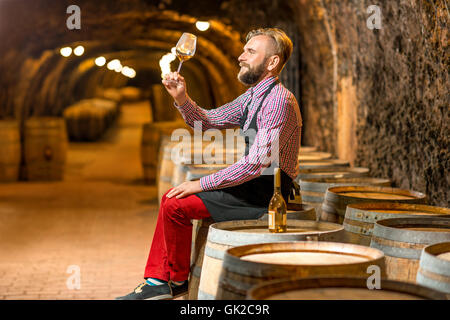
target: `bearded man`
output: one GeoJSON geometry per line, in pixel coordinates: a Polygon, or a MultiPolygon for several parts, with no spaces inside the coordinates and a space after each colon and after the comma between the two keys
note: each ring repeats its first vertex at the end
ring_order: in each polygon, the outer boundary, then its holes
{"type": "Polygon", "coordinates": [[[192,233],[191,219],[203,219],[211,217],[215,222],[235,220],[257,219],[266,213],[273,191],[273,166],[279,167],[281,172],[281,186],[283,197],[287,199],[298,168],[298,158],[302,121],[298,105],[294,95],[279,82],[278,76],[292,53],[292,42],[282,30],[274,28],[256,29],[248,33],[244,50],[238,59],[241,68],[238,75],[238,80],[250,89],[232,101],[216,109],[208,110],[199,107],[188,95],[184,78],[176,72],[166,75],[162,82],[168,92],[174,99],[175,105],[188,125],[194,128],[194,122],[201,121],[202,130],[241,127],[243,133],[247,138],[245,155],[235,163],[224,169],[195,181],[185,182],[169,190],[162,198],[156,227],[144,275],[145,281],[129,294],[117,299],[170,299],[187,293],[192,233]],[[276,159],[272,161],[274,154],[276,159]]]}

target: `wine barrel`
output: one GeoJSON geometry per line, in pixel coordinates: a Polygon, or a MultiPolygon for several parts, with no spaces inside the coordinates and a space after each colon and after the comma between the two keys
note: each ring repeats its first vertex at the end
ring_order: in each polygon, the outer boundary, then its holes
{"type": "Polygon", "coordinates": [[[144,179],[147,184],[153,184],[156,182],[160,145],[161,147],[161,138],[165,136],[171,136],[172,132],[177,129],[186,128],[185,123],[180,121],[171,121],[169,122],[165,122],[145,123],[142,127],[141,150],[141,159],[144,175],[144,179]]]}
{"type": "Polygon", "coordinates": [[[65,118],[68,136],[71,141],[94,141],[100,139],[106,128],[106,117],[104,109],[98,109],[88,105],[82,104],[73,105],[65,109],[63,115],[65,118]]]}
{"type": "Polygon", "coordinates": [[[419,263],[419,267],[416,279],[417,284],[437,290],[445,293],[450,294],[450,242],[443,242],[427,246],[422,251],[419,263]]]}
{"type": "Polygon", "coordinates": [[[287,233],[270,233],[268,229],[268,221],[252,220],[240,220],[215,223],[210,226],[203,260],[198,296],[199,299],[204,300],[215,299],[216,295],[223,257],[226,250],[233,247],[249,244],[274,242],[295,241],[305,240],[309,237],[324,241],[338,241],[342,238],[343,227],[339,225],[331,223],[302,220],[287,220],[287,233]]]}
{"type": "Polygon", "coordinates": [[[25,120],[24,145],[24,155],[27,179],[31,181],[36,180],[63,180],[65,162],[66,162],[68,143],[65,122],[63,118],[47,117],[33,117],[25,120]]]}
{"type": "Polygon", "coordinates": [[[366,185],[391,186],[391,183],[389,179],[382,179],[366,177],[353,177],[349,178],[336,178],[302,179],[300,181],[300,186],[302,199],[304,203],[314,206],[319,217],[320,217],[321,213],[321,208],[324,198],[326,192],[328,188],[337,186],[366,185]]]}
{"type": "Polygon", "coordinates": [[[198,290],[200,279],[204,253],[206,241],[208,233],[209,227],[212,224],[216,222],[211,218],[208,218],[200,220],[193,220],[193,234],[191,248],[191,269],[189,277],[188,300],[197,300],[198,296],[198,290]]]}
{"type": "Polygon", "coordinates": [[[450,218],[425,218],[396,218],[377,221],[374,226],[370,247],[380,249],[385,253],[386,261],[386,271],[388,279],[415,283],[422,249],[428,245],[436,243],[450,241],[450,218]]]}
{"type": "Polygon", "coordinates": [[[17,181],[19,178],[21,155],[21,148],[20,135],[19,122],[15,120],[0,120],[0,144],[2,147],[2,151],[0,154],[0,182],[8,182],[17,181]]]}
{"type": "Polygon", "coordinates": [[[247,296],[247,300],[446,300],[446,296],[441,292],[427,288],[423,286],[402,282],[384,279],[380,279],[380,289],[368,289],[367,277],[362,278],[344,277],[321,277],[319,278],[298,279],[290,280],[278,280],[272,281],[256,286],[249,290],[247,296]]]}
{"type": "Polygon", "coordinates": [[[65,109],[63,113],[66,122],[67,132],[70,139],[74,141],[93,141],[98,140],[117,118],[118,112],[117,102],[105,99],[93,98],[95,99],[83,99],[65,109]]]}
{"type": "Polygon", "coordinates": [[[307,152],[309,153],[304,152],[303,153],[299,153],[298,158],[298,159],[300,162],[305,161],[314,161],[331,159],[332,155],[331,153],[323,152],[307,152]]]}
{"type": "Polygon", "coordinates": [[[346,206],[352,203],[375,202],[417,203],[426,203],[427,200],[425,195],[419,192],[395,188],[372,186],[345,186],[341,187],[331,187],[326,191],[321,210],[321,220],[342,223],[345,216],[346,206]]]}
{"type": "Polygon", "coordinates": [[[366,245],[369,247],[372,235],[373,227],[376,221],[392,218],[402,218],[423,216],[434,217],[443,217],[448,216],[450,219],[450,209],[446,208],[426,205],[386,202],[381,202],[377,203],[355,203],[347,205],[345,216],[343,223],[346,234],[346,242],[357,244],[366,245]]]}
{"type": "Polygon", "coordinates": [[[381,278],[385,276],[384,255],[382,251],[368,247],[349,244],[316,241],[312,242],[302,242],[297,242],[255,244],[236,247],[227,250],[224,257],[222,269],[219,280],[219,286],[217,293],[217,300],[229,300],[244,299],[252,287],[274,279],[288,279],[331,276],[366,277],[371,273],[369,267],[378,266],[381,278]]]}

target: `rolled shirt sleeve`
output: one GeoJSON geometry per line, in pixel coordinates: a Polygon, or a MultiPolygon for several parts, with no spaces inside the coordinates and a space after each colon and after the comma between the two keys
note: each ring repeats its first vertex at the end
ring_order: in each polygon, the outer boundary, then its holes
{"type": "Polygon", "coordinates": [[[186,101],[182,106],[174,105],[178,109],[186,123],[194,129],[195,122],[201,122],[202,127],[202,131],[210,129],[225,129],[235,127],[240,124],[240,121],[243,115],[243,106],[250,100],[250,95],[248,91],[234,100],[216,109],[207,110],[200,107],[192,100],[188,97],[186,101]]]}

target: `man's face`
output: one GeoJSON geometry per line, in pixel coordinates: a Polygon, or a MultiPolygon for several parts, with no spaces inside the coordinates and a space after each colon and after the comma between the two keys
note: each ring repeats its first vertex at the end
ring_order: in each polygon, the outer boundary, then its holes
{"type": "Polygon", "coordinates": [[[238,59],[241,68],[238,74],[238,80],[244,84],[250,86],[256,83],[268,72],[267,68],[267,63],[268,53],[271,47],[271,39],[267,36],[263,35],[259,35],[251,38],[244,47],[244,51],[238,59]]]}

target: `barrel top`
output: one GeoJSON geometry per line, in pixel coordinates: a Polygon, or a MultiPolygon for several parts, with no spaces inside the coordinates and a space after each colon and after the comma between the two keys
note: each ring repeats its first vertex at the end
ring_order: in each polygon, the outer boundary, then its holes
{"type": "Polygon", "coordinates": [[[450,218],[432,217],[416,217],[412,218],[395,218],[380,220],[374,224],[372,243],[377,238],[382,238],[395,241],[399,241],[408,243],[427,244],[446,241],[450,240],[450,218]]]}
{"type": "MultiPolygon", "coordinates": [[[[307,254],[310,259],[313,255],[317,255],[329,256],[333,258],[327,265],[339,265],[343,264],[343,259],[334,259],[337,255],[348,258],[345,264],[350,265],[364,263],[375,260],[384,259],[384,253],[380,250],[365,246],[334,242],[308,241],[298,241],[294,242],[288,242],[266,243],[245,245],[231,248],[226,251],[226,255],[243,260],[247,256],[256,256],[254,262],[261,263],[267,263],[259,260],[260,255],[265,255],[269,254],[275,256],[275,259],[271,259],[269,263],[273,265],[291,265],[296,263],[288,260],[283,263],[278,263],[277,254],[287,254],[291,253],[307,254]]],[[[321,266],[325,264],[317,258],[317,263],[303,260],[296,265],[321,266]]],[[[252,262],[250,258],[248,261],[252,262]]]]}
{"type": "Polygon", "coordinates": [[[366,198],[370,198],[371,195],[373,195],[380,199],[383,199],[383,195],[389,196],[386,200],[393,198],[388,195],[399,196],[399,199],[426,199],[426,195],[422,193],[416,191],[397,188],[386,187],[376,186],[340,186],[336,187],[329,187],[327,193],[332,193],[337,194],[341,197],[366,198]]]}
{"type": "Polygon", "coordinates": [[[321,237],[333,233],[344,231],[344,226],[334,223],[310,220],[287,219],[287,232],[281,233],[271,233],[268,229],[268,221],[260,220],[243,220],[220,222],[210,225],[208,235],[208,241],[233,246],[248,244],[273,242],[284,241],[296,241],[304,239],[309,235],[321,237]]]}
{"type": "Polygon", "coordinates": [[[386,300],[397,299],[423,299],[446,300],[446,295],[436,290],[415,284],[384,279],[380,280],[381,289],[377,290],[371,290],[367,288],[367,278],[351,277],[313,277],[309,278],[284,280],[274,280],[255,286],[247,292],[247,299],[252,300],[278,299],[289,300],[327,299],[342,299],[346,300],[354,299],[358,300],[363,299],[367,299],[371,300],[378,299],[386,300]],[[349,295],[343,295],[344,293],[349,295]]]}
{"type": "Polygon", "coordinates": [[[366,203],[353,203],[347,205],[347,210],[351,209],[355,209],[364,211],[395,214],[428,215],[449,215],[450,218],[450,208],[432,206],[428,205],[420,204],[403,203],[389,202],[368,202],[366,203]]]}

